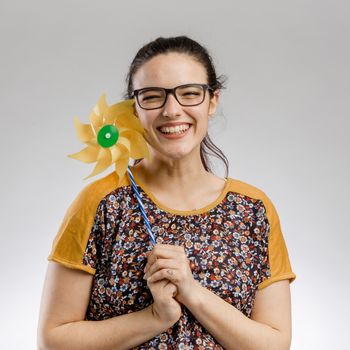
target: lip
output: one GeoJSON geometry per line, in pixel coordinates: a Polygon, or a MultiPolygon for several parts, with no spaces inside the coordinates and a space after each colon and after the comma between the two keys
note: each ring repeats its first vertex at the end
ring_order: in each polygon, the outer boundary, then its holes
{"type": "Polygon", "coordinates": [[[174,127],[180,125],[186,124],[190,126],[193,124],[186,122],[175,122],[171,123],[166,123],[161,125],[156,128],[159,129],[163,127],[174,127]]]}
{"type": "MultiPolygon", "coordinates": [[[[180,134],[165,134],[163,133],[159,130],[157,130],[161,136],[167,139],[177,139],[185,137],[192,128],[192,124],[186,123],[179,123],[182,124],[188,124],[189,126],[189,128],[184,132],[180,134]]],[[[160,127],[156,129],[160,129],[162,127],[160,127]]],[[[171,125],[174,126],[174,124],[171,125]]],[[[180,124],[175,124],[178,125],[180,124]]],[[[167,123],[166,125],[168,125],[167,123]]]]}

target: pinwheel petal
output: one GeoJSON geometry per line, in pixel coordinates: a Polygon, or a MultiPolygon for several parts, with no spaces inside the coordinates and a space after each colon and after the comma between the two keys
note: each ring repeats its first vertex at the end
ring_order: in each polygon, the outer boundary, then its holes
{"type": "Polygon", "coordinates": [[[134,113],[134,99],[129,99],[111,106],[106,110],[104,116],[106,123],[110,123],[114,122],[115,126],[119,128],[117,129],[124,127],[133,129],[142,133],[143,128],[139,120],[134,113]]]}
{"type": "Polygon", "coordinates": [[[129,149],[126,145],[121,143],[117,143],[117,147],[120,149],[121,153],[121,158],[128,157],[129,157],[129,149]]]}
{"type": "Polygon", "coordinates": [[[77,117],[74,118],[74,123],[76,131],[77,136],[80,141],[83,142],[89,141],[91,139],[95,137],[95,133],[94,133],[93,129],[90,124],[84,124],[79,121],[77,117]]]}
{"type": "Polygon", "coordinates": [[[124,114],[133,113],[134,109],[134,105],[135,103],[134,99],[127,99],[114,104],[108,107],[117,115],[122,114],[124,114]],[[114,108],[111,108],[112,107],[114,108]]]}
{"type": "Polygon", "coordinates": [[[98,102],[95,106],[93,110],[94,111],[96,115],[100,115],[102,118],[105,111],[108,107],[107,103],[106,102],[106,95],[104,94],[102,94],[98,101],[98,102]]]}
{"type": "Polygon", "coordinates": [[[98,132],[103,124],[103,119],[102,115],[99,115],[94,112],[90,114],[89,118],[91,122],[91,124],[94,130],[95,134],[98,134],[98,132]]]}
{"type": "Polygon", "coordinates": [[[118,180],[120,181],[123,177],[126,171],[127,167],[129,163],[129,156],[128,156],[120,158],[116,163],[115,161],[115,170],[118,176],[118,180]]]}
{"type": "Polygon", "coordinates": [[[100,147],[99,146],[96,136],[95,138],[94,138],[90,140],[85,142],[87,145],[96,146],[100,147]]]}
{"type": "Polygon", "coordinates": [[[143,128],[140,121],[139,120],[135,115],[128,113],[130,114],[121,114],[116,118],[114,122],[115,126],[119,129],[119,128],[124,127],[135,130],[141,133],[143,132],[143,128]]]}
{"type": "Polygon", "coordinates": [[[130,141],[131,142],[128,138],[120,136],[119,135],[118,144],[120,145],[124,145],[125,147],[128,151],[128,153],[131,147],[130,141]]]}
{"type": "Polygon", "coordinates": [[[97,156],[96,160],[100,160],[105,158],[111,155],[110,154],[110,153],[108,149],[101,147],[99,147],[99,152],[97,156]]]}
{"type": "Polygon", "coordinates": [[[103,158],[102,156],[101,156],[91,174],[84,179],[87,179],[96,175],[102,172],[106,169],[112,164],[111,161],[111,155],[109,151],[107,150],[105,150],[103,158]]]}
{"type": "Polygon", "coordinates": [[[124,130],[120,132],[120,137],[128,139],[130,144],[130,157],[134,159],[147,158],[149,157],[149,151],[147,145],[144,138],[143,137],[139,132],[129,129],[125,130],[124,128],[124,130]]]}
{"type": "Polygon", "coordinates": [[[97,147],[93,146],[87,146],[87,147],[80,151],[76,153],[67,156],[74,159],[79,160],[85,163],[90,163],[95,162],[98,154],[99,154],[99,150],[97,147]]]}
{"type": "Polygon", "coordinates": [[[117,103],[108,107],[104,112],[103,116],[106,123],[109,124],[114,122],[116,118],[120,117],[119,116],[124,114],[128,115],[132,115],[134,114],[134,110],[133,106],[134,102],[133,98],[128,100],[126,100],[117,103]]]}
{"type": "Polygon", "coordinates": [[[122,157],[122,152],[119,146],[117,144],[113,146],[109,148],[109,149],[111,153],[111,162],[114,163],[120,158],[122,157]]]}

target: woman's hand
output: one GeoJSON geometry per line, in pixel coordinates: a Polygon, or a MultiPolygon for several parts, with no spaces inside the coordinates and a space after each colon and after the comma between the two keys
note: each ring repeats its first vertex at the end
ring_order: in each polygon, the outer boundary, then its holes
{"type": "Polygon", "coordinates": [[[176,300],[185,305],[189,302],[192,293],[193,298],[194,289],[198,286],[198,282],[194,280],[190,266],[190,263],[186,255],[184,248],[180,246],[164,244],[156,244],[148,257],[148,261],[145,268],[145,274],[144,278],[150,283],[166,279],[173,283],[177,288],[176,300]]]}
{"type": "Polygon", "coordinates": [[[166,279],[154,282],[147,280],[147,284],[152,294],[154,301],[152,305],[152,310],[153,316],[166,325],[166,329],[172,326],[176,322],[177,322],[181,315],[181,304],[173,298],[175,297],[177,291],[176,286],[166,279]]]}

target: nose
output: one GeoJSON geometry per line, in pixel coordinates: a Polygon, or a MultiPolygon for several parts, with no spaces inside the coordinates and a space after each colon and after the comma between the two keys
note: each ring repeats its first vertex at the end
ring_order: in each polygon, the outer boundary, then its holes
{"type": "Polygon", "coordinates": [[[163,105],[163,110],[162,112],[163,116],[174,117],[181,115],[181,106],[178,102],[175,97],[172,93],[168,93],[167,97],[164,107],[163,105]]]}

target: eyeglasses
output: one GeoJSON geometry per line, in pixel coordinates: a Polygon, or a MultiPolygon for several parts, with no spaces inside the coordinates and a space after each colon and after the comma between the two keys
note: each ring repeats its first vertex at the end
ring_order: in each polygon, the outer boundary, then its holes
{"type": "Polygon", "coordinates": [[[134,90],[132,97],[136,97],[138,104],[142,109],[149,110],[157,109],[162,108],[165,104],[169,93],[173,94],[178,103],[182,106],[196,106],[200,104],[205,100],[206,90],[212,91],[213,89],[207,84],[184,84],[171,89],[162,88],[158,87],[150,87],[134,90]]]}

